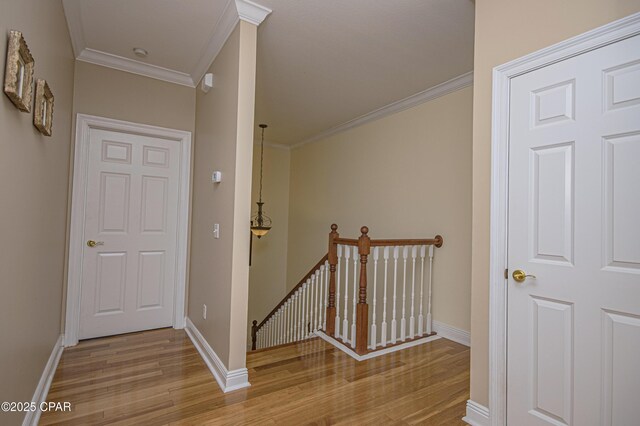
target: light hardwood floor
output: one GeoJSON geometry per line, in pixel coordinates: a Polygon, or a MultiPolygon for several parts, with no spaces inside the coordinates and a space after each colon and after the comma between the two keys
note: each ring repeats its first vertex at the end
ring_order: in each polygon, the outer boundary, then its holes
{"type": "Polygon", "coordinates": [[[265,425],[394,424],[462,425],[466,401],[469,397],[469,348],[444,339],[362,362],[357,362],[321,339],[250,353],[247,358],[251,387],[226,394],[222,392],[183,330],[163,329],[81,342],[78,346],[64,351],[48,396],[47,401],[69,401],[73,405],[70,413],[43,413],[40,424],[91,425],[113,424],[158,425],[170,424],[191,425],[265,425]]]}

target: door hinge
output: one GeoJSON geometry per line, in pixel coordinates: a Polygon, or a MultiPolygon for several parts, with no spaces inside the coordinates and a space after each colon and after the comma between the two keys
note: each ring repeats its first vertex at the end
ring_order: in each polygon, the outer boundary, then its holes
{"type": "Polygon", "coordinates": [[[504,278],[507,279],[508,279],[508,269],[505,269],[504,272],[504,278]]]}

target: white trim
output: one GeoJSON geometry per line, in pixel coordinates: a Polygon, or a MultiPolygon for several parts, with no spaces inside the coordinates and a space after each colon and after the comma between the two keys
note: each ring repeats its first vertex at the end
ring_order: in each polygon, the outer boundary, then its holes
{"type": "Polygon", "coordinates": [[[489,412],[488,408],[475,402],[471,400],[468,400],[466,406],[466,416],[461,419],[471,426],[490,426],[490,419],[489,412]]]}
{"type": "Polygon", "coordinates": [[[185,330],[198,352],[216,380],[222,391],[225,393],[251,386],[248,380],[248,370],[244,368],[229,371],[219,357],[211,347],[190,319],[187,316],[185,330]]]}
{"type": "Polygon", "coordinates": [[[197,85],[208,70],[223,47],[226,41],[233,31],[239,20],[234,0],[229,0],[221,16],[213,27],[213,31],[210,39],[200,57],[200,58],[191,74],[194,82],[197,85]]]}
{"type": "Polygon", "coordinates": [[[439,336],[463,345],[470,347],[470,332],[449,325],[435,320],[433,320],[433,329],[439,336]]]}
{"type": "MultiPolygon", "coordinates": [[[[276,149],[287,150],[291,150],[291,146],[283,144],[271,142],[268,142],[266,139],[263,146],[276,149]]],[[[260,140],[254,140],[254,147],[259,147],[261,143],[260,140]]]]}
{"type": "Polygon", "coordinates": [[[293,149],[328,137],[333,135],[367,123],[373,121],[378,120],[389,115],[394,114],[446,95],[453,92],[467,87],[473,84],[473,70],[464,74],[415,94],[372,111],[357,118],[348,121],[344,123],[321,132],[307,139],[292,145],[293,149]]]}
{"type": "Polygon", "coordinates": [[[68,27],[74,53],[77,58],[86,46],[83,28],[81,24],[81,12],[79,0],[63,0],[63,8],[68,27]]]}
{"type": "Polygon", "coordinates": [[[327,335],[322,331],[316,331],[314,334],[347,354],[357,361],[362,361],[391,353],[430,342],[441,338],[441,336],[436,335],[411,341],[370,352],[364,355],[359,355],[350,347],[345,345],[339,341],[327,335]]]}
{"type": "Polygon", "coordinates": [[[60,335],[57,340],[53,348],[49,358],[46,364],[31,401],[37,404],[38,409],[34,411],[27,411],[22,424],[24,426],[37,426],[41,415],[40,407],[41,403],[45,402],[56,370],[63,351],[63,335],[60,335]]]}
{"type": "Polygon", "coordinates": [[[272,13],[272,10],[249,0],[235,0],[235,3],[239,19],[248,22],[257,26],[259,26],[270,13],[272,13]]]}
{"type": "Polygon", "coordinates": [[[75,56],[77,60],[86,62],[156,79],[190,87],[196,87],[221,50],[227,40],[240,20],[259,26],[272,11],[270,9],[248,0],[228,0],[223,13],[214,25],[209,41],[199,56],[200,59],[190,73],[165,68],[136,60],[89,48],[86,43],[82,22],[81,9],[81,0],[63,0],[63,7],[75,56]]]}
{"type": "Polygon", "coordinates": [[[112,54],[88,48],[84,48],[76,58],[77,60],[127,72],[164,81],[190,87],[195,87],[194,81],[189,74],[165,68],[112,54]]]}
{"type": "Polygon", "coordinates": [[[191,170],[191,132],[176,130],[88,115],[78,114],[76,118],[76,128],[74,162],[69,249],[65,332],[64,346],[72,346],[77,344],[80,319],[81,283],[84,243],[85,204],[87,187],[89,144],[89,133],[92,128],[96,128],[123,132],[178,141],[181,146],[180,179],[180,188],[178,212],[178,228],[176,258],[176,280],[174,304],[173,327],[177,329],[184,328],[184,318],[187,266],[188,221],[190,216],[189,193],[191,170]]]}
{"type": "Polygon", "coordinates": [[[510,80],[520,75],[605,46],[630,37],[640,34],[640,12],[632,15],[494,68],[493,73],[492,116],[492,151],[490,259],[490,315],[489,370],[489,408],[492,426],[501,426],[506,424],[507,403],[507,373],[506,369],[507,357],[507,297],[504,271],[507,266],[508,198],[508,153],[510,80]]]}

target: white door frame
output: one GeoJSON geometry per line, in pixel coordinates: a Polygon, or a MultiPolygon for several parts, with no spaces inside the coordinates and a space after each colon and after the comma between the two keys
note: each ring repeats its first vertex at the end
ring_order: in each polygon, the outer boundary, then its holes
{"type": "Polygon", "coordinates": [[[64,346],[73,346],[77,344],[80,319],[81,285],[84,245],[85,237],[84,233],[85,209],[89,158],[90,129],[97,129],[127,133],[180,142],[181,152],[176,261],[176,275],[173,322],[173,327],[178,329],[185,328],[185,311],[189,207],[189,195],[191,168],[191,132],[170,129],[77,113],[72,197],[70,231],[66,310],[64,346]]]}
{"type": "Polygon", "coordinates": [[[507,264],[508,218],[508,182],[509,120],[510,80],[520,75],[599,48],[636,35],[640,33],[640,12],[627,17],[497,67],[493,71],[492,108],[492,152],[490,248],[490,307],[489,372],[489,405],[490,425],[495,426],[506,425],[507,401],[507,280],[504,275],[507,264]]]}

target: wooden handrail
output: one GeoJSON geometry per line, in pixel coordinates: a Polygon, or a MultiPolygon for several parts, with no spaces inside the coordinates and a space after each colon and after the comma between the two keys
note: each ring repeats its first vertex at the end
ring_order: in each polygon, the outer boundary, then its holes
{"type": "Polygon", "coordinates": [[[328,254],[325,254],[318,262],[300,281],[276,306],[263,320],[257,327],[255,330],[257,334],[257,332],[278,310],[308,279],[326,262],[328,258],[328,254]]]}
{"type": "Polygon", "coordinates": [[[335,238],[334,241],[335,244],[339,244],[351,246],[358,246],[358,239],[342,238],[335,238]]]}
{"type": "MultiPolygon", "coordinates": [[[[396,246],[419,245],[433,245],[437,247],[441,247],[443,243],[443,239],[439,234],[435,238],[431,239],[370,239],[370,246],[396,246]]],[[[334,243],[350,246],[358,246],[359,242],[359,239],[341,238],[335,238],[334,243]]]]}
{"type": "Polygon", "coordinates": [[[437,234],[436,237],[432,239],[383,239],[371,240],[371,246],[395,246],[418,245],[433,245],[438,248],[442,246],[443,242],[443,237],[437,234]]]}

